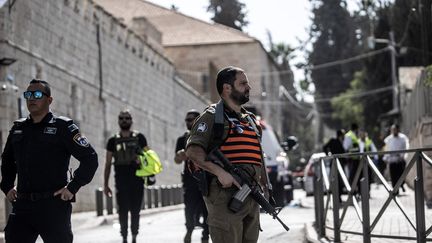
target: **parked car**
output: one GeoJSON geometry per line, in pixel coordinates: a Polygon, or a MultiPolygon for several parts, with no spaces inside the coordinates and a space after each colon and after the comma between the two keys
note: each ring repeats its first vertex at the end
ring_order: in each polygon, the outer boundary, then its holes
{"type": "Polygon", "coordinates": [[[323,157],[326,157],[326,154],[323,152],[319,152],[321,153],[316,153],[312,154],[304,170],[303,177],[304,175],[303,182],[304,189],[305,191],[307,196],[310,196],[314,194],[313,179],[315,171],[314,172],[314,167],[313,165],[315,161],[323,157]]]}
{"type": "Polygon", "coordinates": [[[270,125],[269,125],[262,120],[259,120],[261,126],[263,131],[262,134],[262,147],[265,157],[265,161],[270,181],[273,187],[273,196],[278,206],[283,206],[288,203],[293,199],[293,183],[291,174],[288,169],[289,164],[289,160],[286,153],[280,144],[278,139],[270,125]]]}

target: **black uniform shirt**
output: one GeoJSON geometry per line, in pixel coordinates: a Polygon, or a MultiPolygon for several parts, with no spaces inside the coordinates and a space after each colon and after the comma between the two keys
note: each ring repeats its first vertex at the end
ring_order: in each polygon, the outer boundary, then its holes
{"type": "Polygon", "coordinates": [[[74,194],[78,191],[80,187],[90,182],[95,174],[98,164],[96,152],[88,142],[85,137],[80,134],[79,128],[75,125],[71,119],[64,117],[57,117],[50,112],[38,123],[33,123],[31,118],[25,118],[15,121],[13,126],[9,134],[2,157],[2,163],[1,168],[2,180],[0,184],[0,188],[5,194],[14,187],[14,181],[18,173],[17,191],[21,193],[37,193],[53,192],[67,185],[68,190],[74,194]],[[79,166],[74,172],[73,178],[68,184],[68,171],[71,154],[80,162],[79,166]]]}

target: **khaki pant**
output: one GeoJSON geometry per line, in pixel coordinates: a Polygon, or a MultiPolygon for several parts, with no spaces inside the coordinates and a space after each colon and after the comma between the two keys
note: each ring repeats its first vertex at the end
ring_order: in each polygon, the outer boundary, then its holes
{"type": "MultiPolygon", "coordinates": [[[[255,243],[258,241],[259,231],[259,206],[249,195],[245,200],[244,206],[240,210],[239,212],[234,213],[228,209],[228,204],[233,194],[238,190],[235,188],[223,188],[216,183],[217,179],[213,178],[209,187],[209,196],[205,197],[204,198],[208,211],[208,224],[211,238],[213,243],[255,243]]],[[[259,171],[260,167],[254,168],[254,169],[259,171]]],[[[256,176],[260,176],[259,172],[256,176]]]]}

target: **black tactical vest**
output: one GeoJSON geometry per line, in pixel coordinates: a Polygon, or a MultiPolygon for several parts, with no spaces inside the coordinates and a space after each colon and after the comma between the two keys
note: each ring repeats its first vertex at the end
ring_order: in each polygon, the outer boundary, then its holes
{"type": "Polygon", "coordinates": [[[119,133],[115,135],[114,144],[115,145],[113,154],[114,160],[114,165],[128,165],[135,161],[137,157],[137,154],[141,152],[139,144],[138,133],[134,132],[133,131],[130,137],[121,137],[119,133]]]}

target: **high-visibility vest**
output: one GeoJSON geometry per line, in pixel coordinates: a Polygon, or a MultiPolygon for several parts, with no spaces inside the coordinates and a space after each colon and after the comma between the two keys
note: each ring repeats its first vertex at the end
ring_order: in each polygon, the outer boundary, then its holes
{"type": "Polygon", "coordinates": [[[348,149],[348,152],[359,152],[359,140],[355,133],[350,130],[351,131],[348,131],[345,135],[346,137],[350,137],[352,142],[352,144],[351,148],[348,149]]]}
{"type": "Polygon", "coordinates": [[[148,150],[146,151],[142,151],[142,152],[138,157],[139,162],[140,160],[140,165],[139,169],[136,170],[136,176],[140,177],[144,177],[159,174],[163,169],[162,164],[159,157],[154,150],[148,150]]]}
{"type": "Polygon", "coordinates": [[[370,138],[366,137],[365,140],[365,146],[364,151],[367,152],[371,151],[372,140],[370,138]]]}

